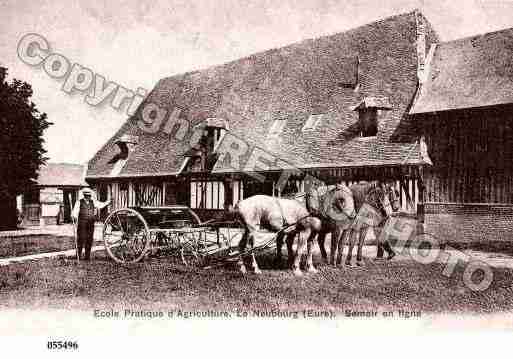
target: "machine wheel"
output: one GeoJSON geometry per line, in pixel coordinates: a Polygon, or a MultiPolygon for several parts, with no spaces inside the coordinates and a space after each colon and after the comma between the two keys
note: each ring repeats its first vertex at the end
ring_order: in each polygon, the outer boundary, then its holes
{"type": "Polygon", "coordinates": [[[150,233],[145,219],[135,210],[128,208],[123,208],[116,210],[110,214],[104,222],[103,237],[105,248],[110,257],[115,261],[119,263],[134,263],[140,261],[144,256],[148,248],[150,240],[150,233]]]}

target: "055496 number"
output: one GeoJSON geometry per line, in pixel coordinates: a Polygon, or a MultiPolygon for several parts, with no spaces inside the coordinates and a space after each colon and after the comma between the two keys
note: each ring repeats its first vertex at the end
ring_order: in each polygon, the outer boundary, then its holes
{"type": "Polygon", "coordinates": [[[47,349],[52,350],[77,350],[78,348],[78,343],[75,341],[48,341],[47,344],[47,349]]]}

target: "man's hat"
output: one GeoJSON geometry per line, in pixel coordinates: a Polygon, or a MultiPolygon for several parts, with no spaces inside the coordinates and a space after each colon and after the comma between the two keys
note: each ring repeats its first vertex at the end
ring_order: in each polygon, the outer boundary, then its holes
{"type": "Polygon", "coordinates": [[[83,195],[92,195],[92,190],[88,188],[84,188],[82,191],[83,195]]]}

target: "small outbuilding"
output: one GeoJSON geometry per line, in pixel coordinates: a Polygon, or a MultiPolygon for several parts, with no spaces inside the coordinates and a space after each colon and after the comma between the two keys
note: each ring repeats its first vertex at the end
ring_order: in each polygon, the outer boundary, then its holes
{"type": "Polygon", "coordinates": [[[71,222],[71,211],[81,189],[88,186],[84,179],[84,166],[79,164],[59,163],[50,163],[40,168],[37,183],[32,189],[21,196],[18,204],[22,211],[23,215],[23,225],[27,226],[34,225],[59,224],[71,222]]]}

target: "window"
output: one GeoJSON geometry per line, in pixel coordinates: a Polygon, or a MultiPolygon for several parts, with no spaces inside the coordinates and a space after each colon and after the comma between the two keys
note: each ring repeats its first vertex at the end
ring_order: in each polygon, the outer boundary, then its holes
{"type": "Polygon", "coordinates": [[[268,137],[277,137],[283,130],[286,124],[286,120],[284,119],[279,119],[274,121],[269,130],[268,137]]]}
{"type": "Polygon", "coordinates": [[[302,129],[302,131],[304,131],[315,130],[319,125],[323,117],[323,114],[312,114],[308,119],[302,129]]]}
{"type": "Polygon", "coordinates": [[[360,131],[360,137],[371,137],[376,136],[378,131],[377,110],[376,108],[370,108],[359,111],[360,131]]]}
{"type": "Polygon", "coordinates": [[[387,110],[392,110],[393,107],[388,97],[380,96],[374,96],[370,97],[366,97],[357,105],[352,109],[359,112],[359,135],[364,138],[367,137],[373,137],[377,135],[378,131],[378,115],[380,115],[382,111],[387,110]]]}
{"type": "Polygon", "coordinates": [[[213,137],[213,147],[215,148],[218,144],[225,132],[228,128],[228,124],[225,120],[221,118],[212,117],[206,119],[203,123],[208,131],[207,135],[213,137]]]}

